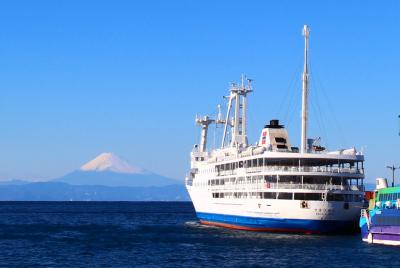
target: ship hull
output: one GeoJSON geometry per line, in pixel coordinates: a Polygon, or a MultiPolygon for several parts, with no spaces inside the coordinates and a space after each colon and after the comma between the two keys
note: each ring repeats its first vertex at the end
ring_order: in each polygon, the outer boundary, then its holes
{"type": "Polygon", "coordinates": [[[362,228],[362,233],[361,231],[362,239],[365,243],[366,242],[373,244],[377,244],[390,245],[400,246],[400,227],[398,226],[373,226],[370,231],[366,228],[362,228]]]}
{"type": "Polygon", "coordinates": [[[393,245],[400,246],[400,224],[398,224],[400,218],[400,214],[397,210],[393,209],[394,210],[384,210],[378,215],[374,214],[370,217],[372,222],[370,228],[368,228],[367,220],[365,217],[361,217],[360,221],[361,235],[363,241],[368,243],[375,244],[393,245]],[[388,222],[393,222],[394,220],[397,224],[391,224],[388,222]],[[384,216],[383,220],[379,220],[379,216],[380,217],[384,216]],[[376,223],[381,221],[383,224],[376,223]],[[397,219],[396,221],[395,216],[397,219]]]}
{"type": "Polygon", "coordinates": [[[198,212],[197,216],[201,224],[216,226],[233,229],[250,231],[265,232],[295,233],[306,234],[321,234],[344,233],[352,233],[358,230],[356,222],[352,221],[324,220],[291,219],[255,217],[251,217],[232,215],[209,213],[198,212]]]}
{"type": "Polygon", "coordinates": [[[205,189],[194,189],[189,187],[188,191],[194,206],[199,221],[203,224],[241,230],[267,232],[297,233],[312,234],[326,234],[349,233],[359,232],[358,221],[360,213],[361,202],[352,202],[348,203],[331,201],[307,201],[307,208],[302,207],[303,200],[255,199],[219,199],[213,198],[210,192],[205,189]]]}

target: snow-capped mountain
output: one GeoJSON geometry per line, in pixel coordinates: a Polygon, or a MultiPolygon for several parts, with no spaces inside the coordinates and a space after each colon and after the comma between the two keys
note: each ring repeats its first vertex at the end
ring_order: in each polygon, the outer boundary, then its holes
{"type": "Polygon", "coordinates": [[[102,172],[107,171],[119,173],[132,174],[145,174],[146,172],[142,168],[136,167],[112,153],[102,153],[94,159],[90,161],[83,165],[80,169],[82,171],[91,171],[102,172]]]}
{"type": "Polygon", "coordinates": [[[77,170],[55,180],[73,185],[92,185],[115,186],[144,187],[153,186],[163,186],[177,184],[182,184],[183,182],[153,173],[133,165],[111,153],[103,153],[85,164],[77,170]]]}

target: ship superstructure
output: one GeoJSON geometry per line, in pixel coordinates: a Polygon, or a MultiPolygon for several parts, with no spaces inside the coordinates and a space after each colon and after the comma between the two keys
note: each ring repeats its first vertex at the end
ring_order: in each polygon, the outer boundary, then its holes
{"type": "Polygon", "coordinates": [[[309,27],[304,25],[303,32],[305,43],[304,54],[305,58],[302,79],[302,116],[301,145],[300,149],[291,145],[287,129],[277,120],[272,120],[262,129],[258,142],[254,145],[248,144],[247,131],[247,95],[253,91],[251,80],[242,77],[240,85],[232,84],[227,98],[227,111],[224,119],[220,113],[215,119],[208,116],[196,118],[196,123],[201,126],[201,140],[191,153],[191,169],[186,179],[186,186],[201,223],[246,230],[311,233],[325,233],[350,231],[356,229],[361,207],[363,203],[364,156],[353,148],[344,150],[328,151],[320,145],[319,140],[307,138],[308,120],[308,55],[309,27]],[[223,125],[223,131],[221,147],[214,150],[207,150],[207,132],[210,124],[223,125]]]}

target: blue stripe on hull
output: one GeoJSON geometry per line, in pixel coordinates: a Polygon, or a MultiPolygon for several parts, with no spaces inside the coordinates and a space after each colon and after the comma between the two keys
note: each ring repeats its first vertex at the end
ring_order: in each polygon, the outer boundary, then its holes
{"type": "Polygon", "coordinates": [[[216,225],[231,227],[233,228],[238,227],[238,229],[268,231],[287,232],[310,233],[345,233],[358,231],[357,221],[345,221],[323,220],[314,220],[292,219],[263,218],[259,217],[252,217],[220,214],[197,212],[197,216],[201,221],[209,223],[216,223],[216,225]]]}

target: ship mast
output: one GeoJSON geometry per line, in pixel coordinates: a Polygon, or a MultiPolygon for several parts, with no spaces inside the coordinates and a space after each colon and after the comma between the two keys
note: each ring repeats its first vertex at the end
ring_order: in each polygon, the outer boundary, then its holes
{"type": "Polygon", "coordinates": [[[232,131],[231,147],[245,147],[248,145],[247,134],[247,94],[253,91],[252,88],[252,80],[247,78],[247,85],[245,85],[245,77],[246,76],[242,75],[241,82],[240,86],[233,83],[230,90],[230,95],[226,98],[228,98],[228,105],[226,119],[220,122],[225,123],[224,128],[224,132],[223,134],[221,148],[225,147],[228,126],[230,126],[232,131]],[[233,106],[234,101],[234,115],[233,122],[229,119],[231,111],[233,106]]]}
{"type": "Polygon", "coordinates": [[[303,35],[305,39],[304,56],[304,69],[302,77],[302,113],[301,120],[302,118],[301,129],[301,153],[306,153],[307,151],[307,140],[308,118],[308,80],[309,76],[308,69],[308,56],[309,38],[310,28],[306,25],[304,25],[303,30],[303,35]]]}

